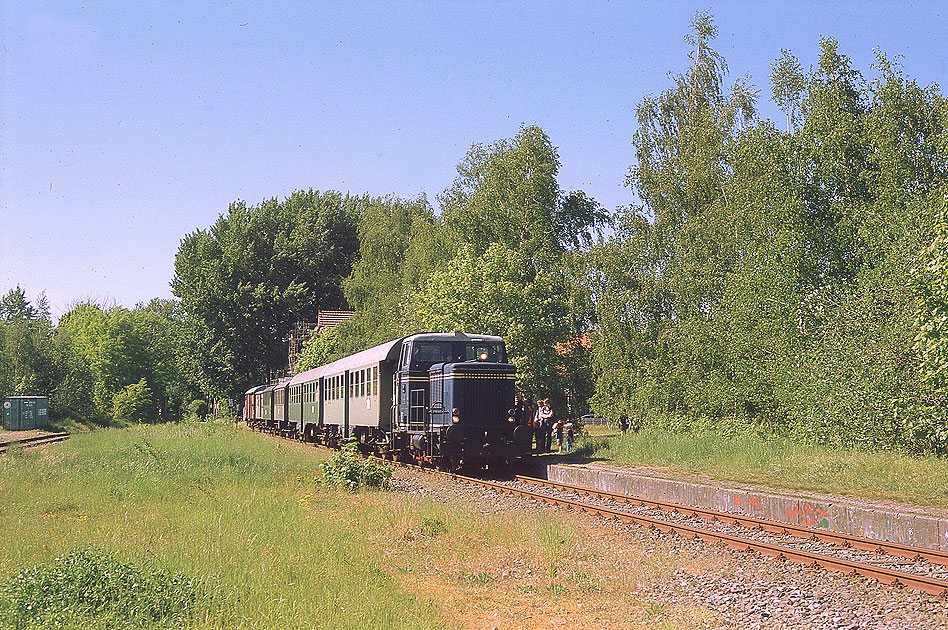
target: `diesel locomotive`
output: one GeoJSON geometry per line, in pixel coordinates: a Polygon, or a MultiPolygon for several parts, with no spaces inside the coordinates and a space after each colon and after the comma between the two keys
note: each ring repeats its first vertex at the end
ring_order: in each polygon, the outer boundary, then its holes
{"type": "Polygon", "coordinates": [[[355,438],[363,450],[390,459],[427,463],[448,470],[464,467],[505,468],[515,460],[530,456],[532,429],[517,422],[518,415],[513,413],[516,368],[508,362],[502,337],[459,333],[419,333],[383,344],[301,373],[278,383],[251,388],[244,394],[244,419],[252,428],[331,446],[355,438]]]}

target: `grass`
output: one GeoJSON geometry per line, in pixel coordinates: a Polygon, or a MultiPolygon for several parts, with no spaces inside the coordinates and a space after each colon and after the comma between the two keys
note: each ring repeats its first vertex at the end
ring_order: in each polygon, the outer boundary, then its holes
{"type": "Polygon", "coordinates": [[[886,500],[948,509],[948,459],[931,456],[915,456],[894,452],[839,451],[819,446],[802,444],[783,438],[767,438],[751,433],[724,436],[713,432],[675,433],[648,428],[636,433],[619,434],[609,427],[590,427],[589,435],[580,438],[576,454],[588,458],[606,460],[622,465],[638,465],[662,468],[679,473],[705,475],[715,479],[757,484],[802,491],[831,493],[876,500],[886,500]]]}
{"type": "MultiPolygon", "coordinates": [[[[0,460],[0,627],[153,628],[426,628],[503,627],[538,627],[541,619],[567,628],[618,626],[652,608],[630,594],[635,588],[667,579],[679,560],[641,548],[633,539],[614,541],[586,517],[549,510],[481,513],[464,501],[438,501],[413,494],[375,491],[353,493],[313,481],[320,454],[306,446],[272,440],[225,424],[197,423],[93,431],[41,451],[16,451],[0,460]],[[33,606],[46,611],[33,616],[33,606]]],[[[640,628],[690,627],[707,612],[684,605],[664,608],[640,628]]]]}
{"type": "Polygon", "coordinates": [[[379,571],[371,552],[353,539],[351,521],[333,517],[334,492],[313,492],[314,453],[218,425],[195,424],[99,431],[77,436],[61,448],[0,459],[0,493],[6,498],[0,511],[0,581],[7,583],[30,566],[50,566],[73,550],[93,545],[132,566],[159,566],[194,579],[200,586],[189,613],[189,627],[268,628],[422,628],[452,625],[434,604],[401,590],[390,575],[379,571]]]}

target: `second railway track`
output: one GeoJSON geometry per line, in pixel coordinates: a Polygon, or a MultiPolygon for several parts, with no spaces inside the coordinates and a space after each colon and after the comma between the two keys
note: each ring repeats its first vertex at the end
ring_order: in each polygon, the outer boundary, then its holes
{"type": "Polygon", "coordinates": [[[17,445],[23,448],[33,448],[44,445],[62,442],[69,438],[69,433],[58,433],[53,434],[24,438],[0,443],[0,454],[6,453],[10,447],[17,445]]]}

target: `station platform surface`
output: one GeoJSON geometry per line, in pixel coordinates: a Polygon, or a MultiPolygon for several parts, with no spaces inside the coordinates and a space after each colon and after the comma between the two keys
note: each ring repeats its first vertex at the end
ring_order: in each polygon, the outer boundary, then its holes
{"type": "Polygon", "coordinates": [[[553,481],[637,497],[738,514],[784,523],[842,533],[918,547],[948,551],[948,510],[890,502],[872,501],[851,497],[796,491],[682,475],[651,468],[628,468],[597,463],[583,464],[566,464],[551,463],[538,465],[532,473],[553,481]]]}

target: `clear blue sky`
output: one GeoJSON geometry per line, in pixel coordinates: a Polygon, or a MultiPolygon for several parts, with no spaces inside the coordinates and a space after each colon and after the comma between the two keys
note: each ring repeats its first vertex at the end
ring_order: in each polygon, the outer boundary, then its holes
{"type": "Polygon", "coordinates": [[[669,71],[680,72],[688,62],[683,37],[697,8],[711,10],[721,33],[714,44],[730,65],[730,80],[747,75],[760,90],[762,115],[779,121],[781,115],[770,102],[769,65],[788,47],[807,68],[815,62],[820,34],[832,36],[868,77],[875,47],[902,56],[906,74],[924,84],[948,85],[947,2],[480,2],[54,2],[5,0],[0,9],[0,121],[0,291],[21,284],[31,298],[45,290],[56,316],[86,297],[127,306],[156,297],[169,297],[174,256],[183,235],[208,226],[237,198],[252,204],[308,188],[412,197],[425,193],[431,201],[454,180],[456,166],[473,142],[487,143],[515,135],[521,123],[540,125],[559,149],[563,189],[583,189],[610,210],[633,199],[623,180],[633,159],[634,107],[644,96],[670,87],[669,71]]]}

